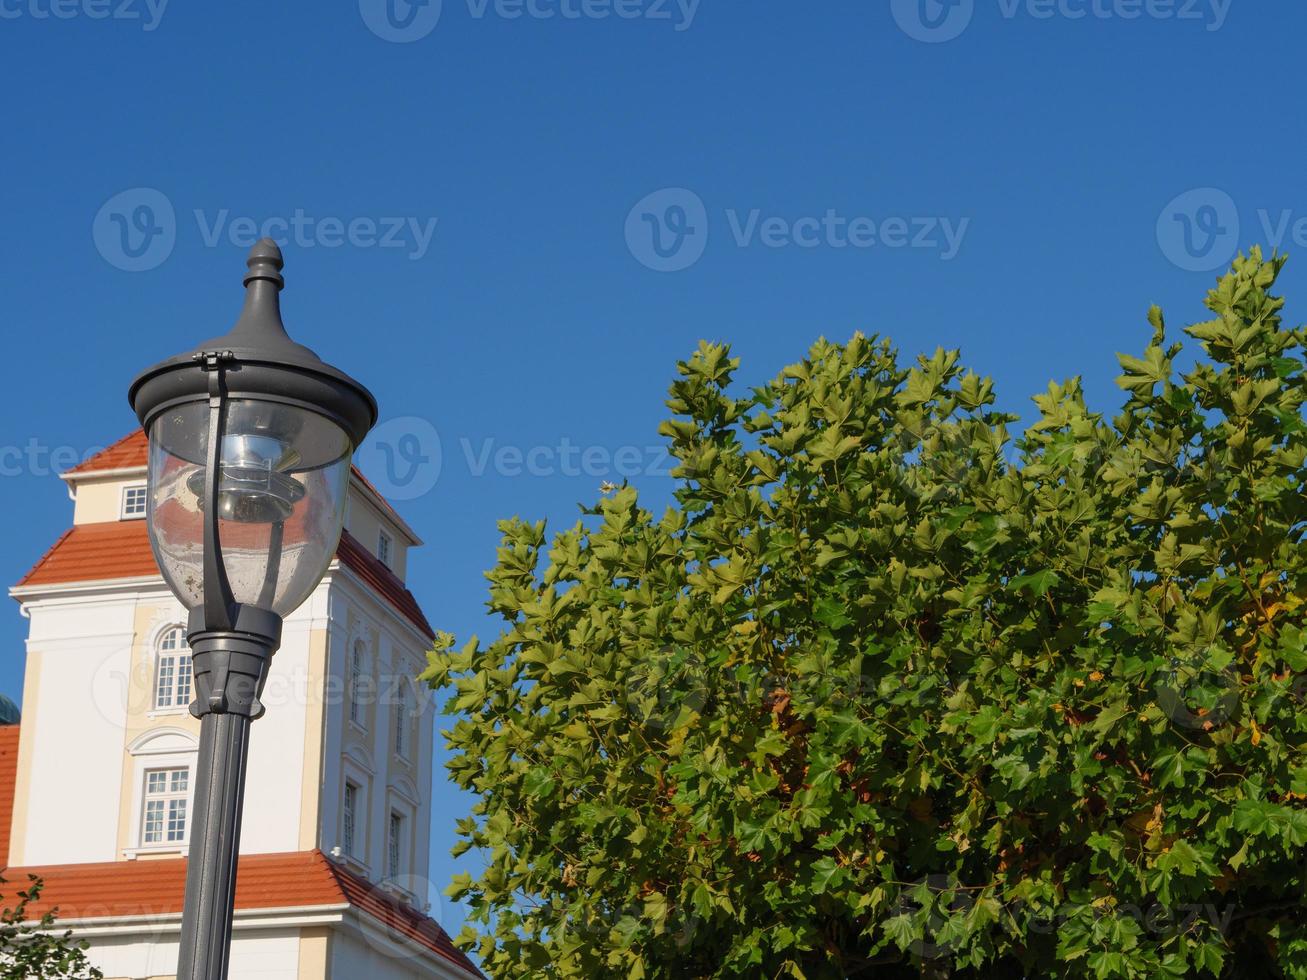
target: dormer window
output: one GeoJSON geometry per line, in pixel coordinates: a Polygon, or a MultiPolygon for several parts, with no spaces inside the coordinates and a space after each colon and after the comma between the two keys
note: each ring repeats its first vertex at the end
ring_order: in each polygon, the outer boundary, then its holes
{"type": "Polygon", "coordinates": [[[392,567],[393,553],[393,541],[390,535],[383,531],[379,532],[377,555],[380,561],[389,568],[392,567]]]}
{"type": "Polygon", "coordinates": [[[124,487],[122,494],[122,506],[121,511],[123,519],[142,519],[146,517],[147,509],[147,487],[143,484],[124,487]]]}

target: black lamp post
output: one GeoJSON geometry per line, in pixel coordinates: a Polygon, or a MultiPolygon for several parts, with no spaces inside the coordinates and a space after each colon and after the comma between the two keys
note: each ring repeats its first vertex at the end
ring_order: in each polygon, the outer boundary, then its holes
{"type": "Polygon", "coordinates": [[[299,606],[319,584],[334,554],[342,527],[352,454],[378,419],[376,402],[366,388],[288,337],[279,316],[282,256],[276,244],[265,238],[249,252],[244,310],[231,332],[150,368],[134,380],[128,397],[149,437],[148,520],[152,547],[165,581],[189,611],[188,640],[192,650],[196,697],[189,711],[202,721],[177,980],[225,980],[228,973],[236,868],[251,723],[265,712],[259,699],[280,640],[283,617],[299,606]]]}

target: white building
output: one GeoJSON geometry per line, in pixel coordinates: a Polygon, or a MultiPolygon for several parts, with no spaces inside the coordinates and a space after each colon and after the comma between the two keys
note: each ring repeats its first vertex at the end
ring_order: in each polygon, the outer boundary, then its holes
{"type": "MultiPolygon", "coordinates": [[[[414,679],[424,667],[433,632],[404,581],[407,550],[422,543],[403,520],[356,471],[351,482],[345,534],[329,571],[309,600],[288,618],[262,700],[269,710],[253,727],[237,887],[231,977],[287,980],[419,980],[480,976],[426,912],[434,712],[414,679]]],[[[30,870],[47,883],[40,908],[59,906],[59,922],[90,942],[92,961],[114,980],[154,980],[175,974],[199,723],[187,712],[192,678],[183,627],[187,617],[157,572],[144,519],[147,440],[138,431],[64,476],[74,503],[73,525],[11,592],[30,622],[21,725],[0,728],[0,856],[11,893],[30,870]]]]}

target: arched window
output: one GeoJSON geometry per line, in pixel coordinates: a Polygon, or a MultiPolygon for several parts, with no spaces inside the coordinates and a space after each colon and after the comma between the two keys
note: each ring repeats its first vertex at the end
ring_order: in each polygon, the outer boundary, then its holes
{"type": "Polygon", "coordinates": [[[184,707],[191,701],[192,682],[192,663],[190,651],[182,628],[175,626],[168,629],[160,636],[156,646],[155,709],[164,709],[184,707]]]}
{"type": "Polygon", "coordinates": [[[362,702],[362,688],[364,672],[365,648],[365,642],[361,639],[354,642],[350,662],[349,701],[349,716],[351,721],[361,726],[364,726],[364,714],[362,702]]]}

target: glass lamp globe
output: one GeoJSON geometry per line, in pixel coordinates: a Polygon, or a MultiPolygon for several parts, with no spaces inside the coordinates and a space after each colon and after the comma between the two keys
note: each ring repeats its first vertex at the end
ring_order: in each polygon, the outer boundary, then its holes
{"type": "MultiPolygon", "coordinates": [[[[240,398],[228,404],[222,434],[217,501],[219,543],[233,601],[265,609],[284,617],[305,601],[321,579],[331,561],[341,532],[352,448],[347,434],[330,420],[300,407],[240,398]]],[[[149,487],[149,524],[151,541],[159,568],[173,591],[190,610],[204,603],[205,504],[208,480],[208,404],[193,403],[162,414],[150,430],[149,487]]]]}

